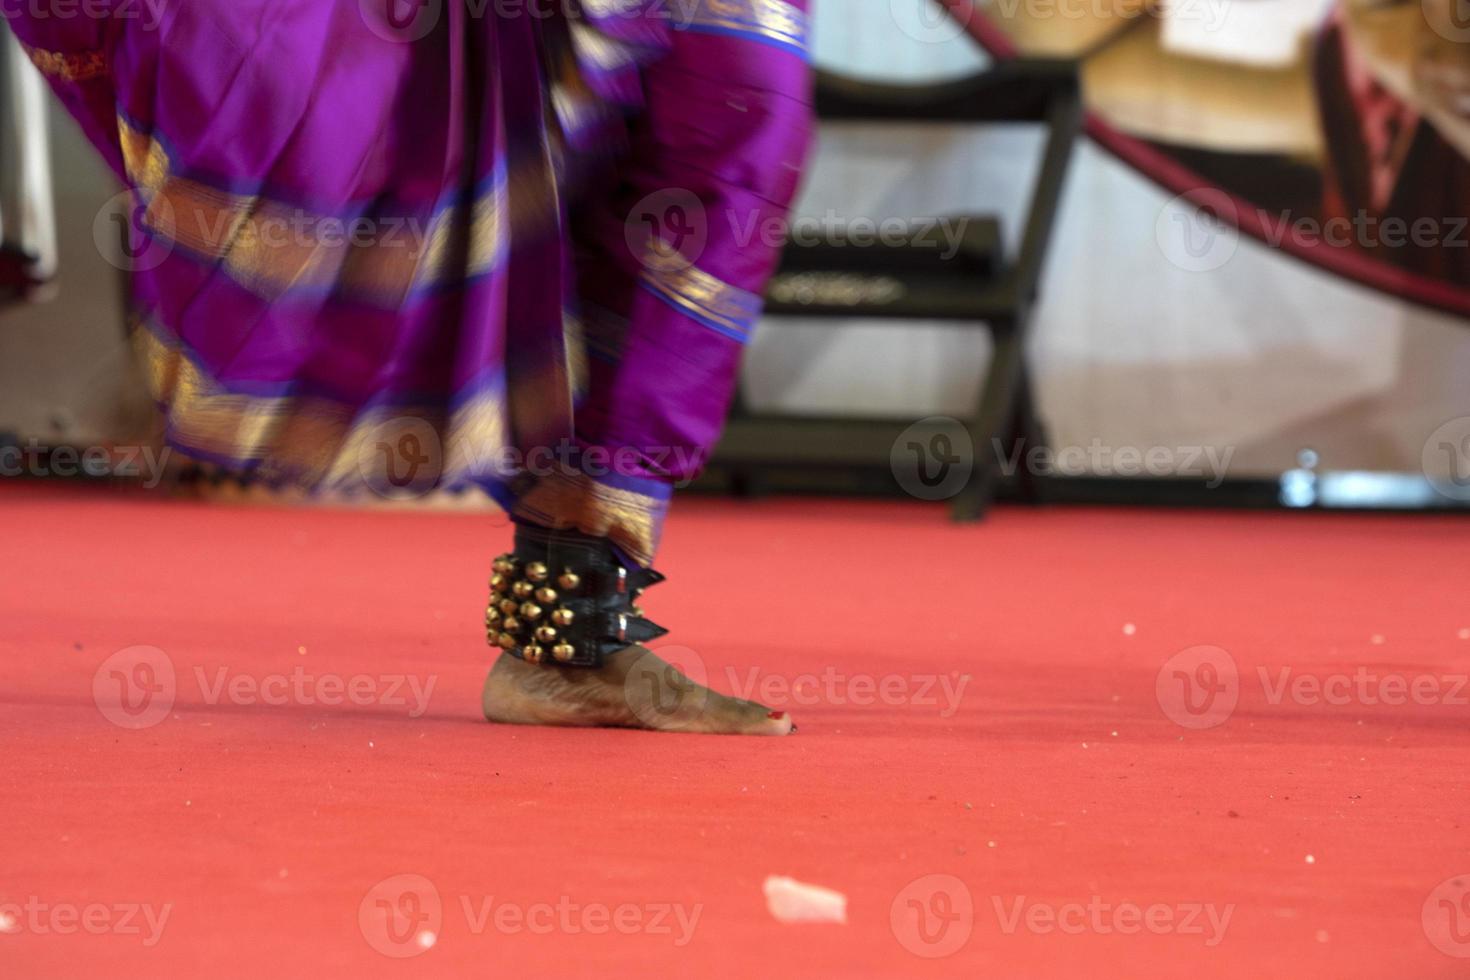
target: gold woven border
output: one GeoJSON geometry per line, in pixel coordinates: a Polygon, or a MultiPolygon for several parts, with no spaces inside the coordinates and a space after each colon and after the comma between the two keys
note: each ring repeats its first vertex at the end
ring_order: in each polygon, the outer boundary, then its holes
{"type": "Polygon", "coordinates": [[[642,566],[650,566],[658,543],[658,536],[668,501],[599,483],[582,472],[574,471],[557,471],[538,479],[534,485],[520,496],[513,510],[514,515],[556,530],[573,529],[589,535],[609,538],[642,566]]]}
{"type": "Polygon", "coordinates": [[[768,40],[806,50],[809,35],[807,14],[798,7],[784,0],[676,0],[675,16],[688,26],[726,30],[768,40]]]}
{"type": "Polygon", "coordinates": [[[642,278],[645,284],[674,305],[692,315],[719,327],[743,341],[748,338],[762,307],[762,301],[759,296],[723,281],[691,264],[687,264],[674,253],[666,249],[658,249],[656,242],[644,262],[642,278]]]}
{"type": "MultiPolygon", "coordinates": [[[[354,414],[345,406],[325,399],[293,396],[252,396],[225,392],[176,346],[150,326],[139,323],[134,326],[133,343],[149,389],[165,410],[172,439],[182,451],[201,454],[218,462],[259,463],[261,473],[312,488],[347,490],[398,488],[420,493],[485,471],[507,456],[506,405],[500,396],[490,392],[468,401],[447,418],[442,411],[416,406],[396,406],[354,414]]],[[[570,528],[610,538],[643,565],[651,564],[667,501],[604,485],[579,472],[553,468],[549,474],[530,478],[512,512],[547,527],[570,528]]]]}
{"type": "Polygon", "coordinates": [[[31,61],[46,77],[73,83],[85,82],[108,75],[110,68],[106,55],[100,50],[76,52],[58,52],[21,45],[31,61]]]}
{"type": "Polygon", "coordinates": [[[177,168],[162,143],[119,116],[118,131],[127,173],[146,200],[145,223],[157,234],[223,266],[232,279],[269,301],[298,288],[335,289],[349,297],[394,306],[416,290],[490,272],[503,262],[513,236],[522,241],[558,230],[560,209],[553,163],[544,152],[519,160],[506,180],[467,206],[445,207],[425,223],[409,216],[380,215],[367,218],[377,233],[365,243],[342,233],[349,219],[323,219],[300,208],[266,198],[228,193],[176,174],[177,168]]]}
{"type": "MultiPolygon", "coordinates": [[[[809,30],[807,14],[799,7],[787,0],[668,0],[667,17],[679,28],[702,27],[729,31],[806,49],[809,30]]],[[[611,20],[642,16],[646,11],[649,0],[581,0],[581,9],[593,19],[611,20]]]]}
{"type": "Polygon", "coordinates": [[[581,20],[573,20],[570,25],[570,38],[573,50],[579,60],[602,70],[611,72],[630,68],[635,62],[633,52],[627,45],[616,42],[581,20]]]}
{"type": "Polygon", "coordinates": [[[470,400],[448,417],[441,410],[420,406],[392,406],[355,413],[346,406],[323,398],[295,396],[254,396],[226,392],[180,349],[146,325],[134,326],[133,346],[151,394],[164,407],[171,435],[181,448],[218,460],[263,464],[263,471],[309,487],[352,489],[404,486],[400,464],[413,464],[418,487],[451,482],[478,464],[498,459],[505,449],[504,404],[493,392],[470,400]],[[413,459],[399,455],[404,437],[415,439],[413,459]]]}
{"type": "Polygon", "coordinates": [[[548,72],[548,97],[561,129],[567,133],[575,133],[593,124],[616,115],[616,111],[593,91],[588,84],[579,59],[580,53],[574,46],[547,53],[550,64],[548,72]]]}

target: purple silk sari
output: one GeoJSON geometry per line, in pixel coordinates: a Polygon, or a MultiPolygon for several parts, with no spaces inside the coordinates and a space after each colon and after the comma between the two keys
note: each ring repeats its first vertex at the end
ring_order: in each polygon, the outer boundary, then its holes
{"type": "Polygon", "coordinates": [[[435,486],[481,485],[519,519],[611,537],[636,562],[651,562],[671,488],[699,470],[731,399],[739,353],[755,321],[810,135],[806,0],[210,0],[146,4],[138,0],[30,0],[11,21],[33,60],[134,195],[125,261],[132,271],[136,344],[174,445],[187,453],[271,478],[336,490],[418,493],[435,486]]]}

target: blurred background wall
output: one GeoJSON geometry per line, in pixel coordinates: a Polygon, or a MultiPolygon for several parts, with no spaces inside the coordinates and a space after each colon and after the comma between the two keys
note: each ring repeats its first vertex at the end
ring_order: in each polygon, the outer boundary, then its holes
{"type": "Polygon", "coordinates": [[[6,307],[0,314],[0,431],[43,442],[89,444],[136,439],[150,428],[151,405],[125,345],[122,273],[107,261],[94,238],[94,226],[109,200],[120,191],[118,183],[58,104],[50,114],[59,244],[59,275],[44,303],[6,307]]]}
{"type": "MultiPolygon", "coordinates": [[[[1169,239],[1178,207],[1149,181],[1088,143],[1075,159],[1040,303],[1032,352],[1044,416],[1058,445],[1236,448],[1231,476],[1274,475],[1293,466],[1300,448],[1317,449],[1324,468],[1419,471],[1425,440],[1443,421],[1470,413],[1470,333],[1464,320],[1414,307],[1280,255],[1252,239],[1227,242],[1211,261],[1229,255],[1217,268],[1191,272],[1169,239]]],[[[825,126],[800,211],[808,216],[874,217],[999,212],[1014,237],[1040,142],[1028,132],[825,126]]],[[[751,351],[747,384],[757,404],[830,411],[879,407],[907,416],[968,413],[986,354],[983,340],[969,331],[920,326],[911,331],[854,323],[846,331],[774,320],[765,324],[751,351]]],[[[923,0],[829,0],[817,4],[816,58],[823,67],[864,77],[903,80],[949,77],[981,67],[986,58],[923,0]]],[[[1181,114],[1172,88],[1191,84],[1192,76],[1171,59],[1166,67],[1144,62],[1131,92],[1131,112],[1174,121],[1181,114]]],[[[1116,73],[1087,72],[1087,85],[1113,84],[1116,73]]],[[[1078,17],[1075,30],[1093,40],[1097,25],[1078,17]]],[[[1248,90],[1247,72],[1233,70],[1231,85],[1248,90]]],[[[1021,23],[1010,32],[1025,37],[1030,25],[1021,23]]]]}
{"type": "MultiPolygon", "coordinates": [[[[1159,231],[1173,220],[1167,195],[1096,148],[1085,145],[1075,162],[1047,274],[1032,351],[1044,414],[1059,445],[1236,449],[1230,476],[1275,474],[1290,467],[1303,446],[1319,451],[1325,468],[1417,471],[1425,438],[1444,420],[1470,413],[1470,331],[1457,319],[1408,306],[1241,240],[1219,268],[1193,272],[1172,259],[1159,231]]],[[[120,274],[104,260],[93,237],[96,217],[117,188],[64,113],[53,112],[62,272],[53,301],[0,313],[0,431],[77,443],[134,438],[148,427],[148,409],[123,341],[120,274]]],[[[980,332],[920,326],[907,331],[854,322],[842,329],[768,320],[750,351],[746,384],[755,405],[801,410],[884,412],[900,417],[969,413],[987,354],[980,332]]],[[[1028,132],[826,126],[800,212],[815,219],[999,212],[1016,232],[1039,141],[1028,132]]],[[[961,74],[985,63],[973,44],[931,12],[924,0],[817,0],[816,59],[825,67],[874,78],[923,79],[961,74]]],[[[1166,80],[1132,98],[1168,109],[1166,80]]]]}

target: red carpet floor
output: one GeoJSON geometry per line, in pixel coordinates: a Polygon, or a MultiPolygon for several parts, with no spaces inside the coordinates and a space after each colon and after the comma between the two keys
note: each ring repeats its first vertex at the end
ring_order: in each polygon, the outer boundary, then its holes
{"type": "Polygon", "coordinates": [[[4,487],[0,648],[7,669],[0,714],[0,977],[835,976],[1440,978],[1470,975],[1470,621],[1466,523],[1446,519],[1085,510],[1004,510],[982,526],[952,527],[939,507],[891,503],[683,501],[670,527],[663,561],[673,580],[649,596],[651,609],[723,688],[750,686],[797,715],[801,734],[780,741],[491,727],[478,719],[478,690],[488,657],[479,635],[487,560],[506,538],[502,520],[463,514],[230,508],[52,487],[4,487]],[[761,886],[768,875],[788,875],[847,895],[847,924],[781,924],[768,910],[761,886]]]}

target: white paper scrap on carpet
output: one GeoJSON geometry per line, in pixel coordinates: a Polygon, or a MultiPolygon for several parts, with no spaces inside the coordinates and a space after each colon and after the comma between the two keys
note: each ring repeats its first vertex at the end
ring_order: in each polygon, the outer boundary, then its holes
{"type": "Polygon", "coordinates": [[[846,924],[846,912],[847,898],[843,893],[821,886],[805,883],[789,877],[771,875],[766,878],[763,888],[769,910],[775,919],[784,923],[828,922],[846,924]]]}

